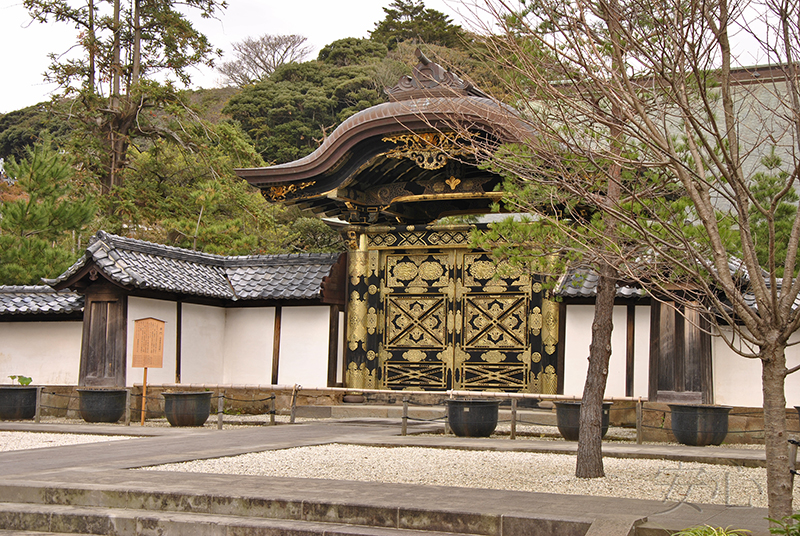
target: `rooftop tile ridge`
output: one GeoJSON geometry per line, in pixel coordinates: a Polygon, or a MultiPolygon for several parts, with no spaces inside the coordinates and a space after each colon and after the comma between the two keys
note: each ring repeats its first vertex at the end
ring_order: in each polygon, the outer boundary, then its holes
{"type": "Polygon", "coordinates": [[[319,263],[328,263],[335,262],[342,253],[288,253],[286,254],[254,255],[250,256],[230,256],[225,258],[225,268],[231,268],[253,266],[292,265],[319,263]]]}
{"type": "Polygon", "coordinates": [[[45,294],[62,293],[74,293],[71,291],[57,291],[47,285],[0,285],[0,293],[41,293],[45,294]]]}
{"type": "Polygon", "coordinates": [[[226,256],[214,254],[151,242],[143,240],[115,235],[104,231],[100,231],[96,235],[116,249],[153,255],[202,264],[210,264],[223,267],[226,256]]]}

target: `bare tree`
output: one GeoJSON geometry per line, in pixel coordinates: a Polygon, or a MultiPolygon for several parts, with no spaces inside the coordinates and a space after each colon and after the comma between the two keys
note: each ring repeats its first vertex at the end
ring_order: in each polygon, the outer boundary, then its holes
{"type": "Polygon", "coordinates": [[[283,64],[301,61],[311,53],[312,47],[306,44],[307,38],[299,35],[271,35],[267,34],[257,38],[247,38],[233,45],[235,60],[224,62],[218,69],[221,74],[225,76],[227,83],[241,87],[253,84],[268,76],[283,64]]]}
{"type": "Polygon", "coordinates": [[[498,227],[492,239],[516,240],[518,248],[502,250],[505,255],[528,259],[557,249],[593,266],[613,266],[619,277],[645,285],[652,294],[704,313],[733,350],[761,362],[770,517],[777,519],[792,514],[792,485],[787,444],[784,381],[798,366],[787,366],[785,351],[800,322],[796,300],[800,292],[797,252],[800,241],[800,211],[791,212],[783,235],[780,231],[781,210],[797,188],[800,159],[800,26],[800,5],[779,1],[678,0],[537,0],[521,5],[504,0],[486,0],[472,13],[495,65],[515,97],[516,118],[526,122],[531,135],[515,146],[476,145],[476,152],[509,178],[506,187],[510,206],[536,215],[529,223],[498,227]],[[774,151],[781,163],[768,194],[756,185],[765,172],[760,162],[774,151]],[[747,41],[748,59],[738,57],[732,43],[747,41]],[[752,63],[753,56],[767,67],[736,70],[734,66],[752,63]]]}

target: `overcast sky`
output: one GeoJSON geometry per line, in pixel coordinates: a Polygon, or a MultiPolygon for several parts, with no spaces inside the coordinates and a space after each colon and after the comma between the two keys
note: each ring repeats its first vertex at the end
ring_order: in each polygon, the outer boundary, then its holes
{"type": "MultiPolygon", "coordinates": [[[[229,6],[217,20],[203,20],[197,17],[196,26],[208,36],[214,46],[230,52],[232,43],[249,36],[255,37],[265,34],[299,34],[305,36],[314,47],[314,58],[321,47],[337,39],[348,37],[365,37],[384,16],[383,7],[388,6],[391,0],[228,0],[229,6]]],[[[32,23],[20,0],[0,0],[0,113],[5,113],[49,99],[54,87],[43,83],[42,75],[49,63],[47,54],[51,52],[62,53],[75,42],[76,30],[63,23],[42,24],[32,23]]],[[[425,0],[425,6],[446,13],[457,23],[463,22],[454,9],[455,3],[450,0],[425,0]]],[[[217,87],[219,75],[207,69],[193,74],[193,86],[198,87],[217,87]]]]}

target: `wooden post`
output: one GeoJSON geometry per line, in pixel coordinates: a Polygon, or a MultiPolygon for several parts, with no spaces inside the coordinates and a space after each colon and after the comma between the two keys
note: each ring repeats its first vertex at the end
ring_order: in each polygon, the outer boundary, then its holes
{"type": "Polygon", "coordinates": [[[641,397],[639,397],[637,401],[636,408],[636,432],[637,444],[642,444],[643,438],[643,432],[642,428],[643,424],[643,409],[641,397]]]}
{"type": "Polygon", "coordinates": [[[401,435],[406,437],[407,433],[408,409],[408,397],[403,397],[403,407],[402,424],[401,435]]]}
{"type": "Polygon", "coordinates": [[[131,420],[131,392],[129,388],[126,388],[126,403],[125,418],[124,422],[125,426],[130,426],[131,420]]]}
{"type": "Polygon", "coordinates": [[[516,437],[517,417],[518,402],[519,401],[515,398],[511,400],[511,424],[510,439],[515,441],[516,437]]]}
{"type": "Polygon", "coordinates": [[[35,423],[40,423],[41,411],[41,407],[42,391],[43,387],[39,386],[37,389],[36,394],[35,423]]]}
{"type": "Polygon", "coordinates": [[[141,416],[140,425],[144,427],[145,421],[146,408],[147,386],[147,367],[143,367],[143,387],[141,407],[141,416]]]}
{"type": "Polygon", "coordinates": [[[296,410],[297,398],[298,390],[300,386],[295,384],[293,388],[292,395],[291,407],[290,416],[290,423],[295,424],[296,410]]]}
{"type": "Polygon", "coordinates": [[[224,393],[218,393],[217,416],[217,429],[222,431],[223,425],[223,421],[224,399],[224,393]]]}

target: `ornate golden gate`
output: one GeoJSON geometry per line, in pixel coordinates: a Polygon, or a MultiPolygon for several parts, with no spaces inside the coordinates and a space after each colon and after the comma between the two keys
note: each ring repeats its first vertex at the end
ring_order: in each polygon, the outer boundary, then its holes
{"type": "Polygon", "coordinates": [[[465,249],[466,241],[457,239],[460,233],[433,231],[424,232],[408,229],[402,232],[370,236],[368,291],[359,305],[365,314],[364,342],[368,348],[366,366],[361,368],[374,386],[386,389],[437,390],[456,389],[556,393],[558,388],[557,355],[560,305],[545,298],[547,292],[537,278],[506,265],[497,266],[486,253],[465,249]],[[430,247],[438,243],[445,247],[430,247]]]}

